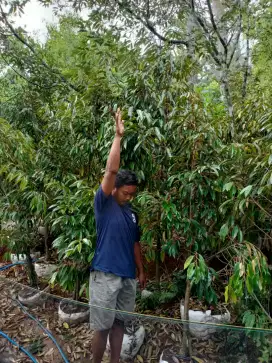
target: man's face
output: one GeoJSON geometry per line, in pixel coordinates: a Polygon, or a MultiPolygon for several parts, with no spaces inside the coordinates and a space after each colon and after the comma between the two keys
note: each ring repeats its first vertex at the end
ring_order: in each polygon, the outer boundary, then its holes
{"type": "Polygon", "coordinates": [[[119,205],[124,205],[131,201],[136,194],[137,188],[136,186],[130,185],[126,185],[119,188],[115,188],[113,191],[113,195],[119,205]]]}

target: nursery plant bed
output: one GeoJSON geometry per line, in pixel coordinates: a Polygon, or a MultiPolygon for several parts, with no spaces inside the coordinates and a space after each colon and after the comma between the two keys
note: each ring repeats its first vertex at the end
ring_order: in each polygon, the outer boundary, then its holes
{"type": "Polygon", "coordinates": [[[52,263],[48,263],[43,261],[44,262],[36,262],[34,265],[36,273],[39,278],[44,278],[48,280],[50,279],[54,271],[55,272],[57,269],[57,265],[52,263]]]}
{"type": "MultiPolygon", "coordinates": [[[[9,279],[0,277],[0,288],[3,293],[0,297],[0,329],[6,333],[27,348],[32,345],[34,341],[41,340],[44,345],[42,352],[38,355],[34,354],[40,363],[62,363],[63,360],[56,348],[42,332],[34,321],[28,319],[12,300],[12,291],[22,287],[15,284],[9,279]]],[[[92,342],[93,332],[91,331],[88,323],[83,323],[76,326],[66,324],[60,320],[58,315],[59,301],[57,297],[51,296],[51,298],[46,299],[43,305],[37,306],[35,308],[29,307],[28,312],[37,317],[47,329],[49,329],[64,351],[69,361],[79,363],[87,363],[92,361],[92,342]]],[[[258,363],[258,357],[255,352],[254,343],[250,341],[244,330],[235,332],[231,329],[225,329],[223,332],[220,328],[216,334],[216,340],[211,339],[204,341],[196,338],[192,338],[193,355],[208,363],[228,362],[239,363],[239,354],[247,354],[247,362],[252,363],[258,363]],[[235,354],[236,358],[232,359],[235,354]]],[[[165,349],[173,350],[180,357],[182,354],[182,324],[174,324],[156,319],[144,318],[146,319],[137,318],[136,327],[143,324],[145,331],[145,338],[143,343],[135,358],[130,361],[130,363],[153,363],[158,362],[162,353],[165,349]]],[[[22,363],[26,362],[25,358],[18,350],[14,349],[15,355],[18,362],[22,363]],[[18,360],[21,356],[23,360],[18,360]]],[[[102,363],[108,363],[109,359],[106,355],[102,363]]],[[[68,308],[70,313],[76,309],[68,308]]],[[[67,300],[63,299],[64,307],[66,304],[67,300]]],[[[153,314],[159,315],[157,312],[153,314]]]]}
{"type": "Polygon", "coordinates": [[[46,297],[45,293],[49,291],[49,285],[44,288],[39,290],[33,289],[28,288],[22,289],[18,292],[18,299],[23,305],[31,307],[42,305],[46,299],[46,297]]]}
{"type": "MultiPolygon", "coordinates": [[[[225,308],[223,312],[222,309],[218,308],[214,310],[209,309],[205,310],[203,309],[199,310],[195,309],[189,309],[189,321],[193,321],[189,324],[189,328],[191,335],[199,339],[208,340],[216,331],[216,327],[211,324],[229,324],[231,319],[230,312],[225,308]],[[194,322],[202,323],[200,324],[192,324],[194,322]],[[221,312],[219,314],[213,313],[219,311],[221,312]]],[[[180,310],[181,318],[184,319],[184,306],[182,301],[180,305],[180,310]]]]}
{"type": "Polygon", "coordinates": [[[88,322],[89,320],[89,316],[90,312],[89,307],[71,302],[67,300],[62,300],[59,305],[58,312],[60,320],[67,323],[71,325],[76,325],[84,322],[88,322]]]}

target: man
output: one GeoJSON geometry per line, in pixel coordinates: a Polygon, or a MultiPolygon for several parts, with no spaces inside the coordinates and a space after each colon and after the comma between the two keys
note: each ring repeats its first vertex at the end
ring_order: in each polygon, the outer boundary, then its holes
{"type": "Polygon", "coordinates": [[[97,244],[91,270],[90,281],[91,327],[95,332],[92,346],[93,354],[93,363],[101,363],[106,346],[108,335],[111,349],[111,358],[110,363],[119,363],[124,331],[124,321],[126,317],[124,314],[116,313],[114,309],[130,312],[134,310],[136,291],[136,267],[141,288],[145,288],[145,277],[142,262],[139,240],[139,229],[136,214],[130,209],[129,201],[135,196],[137,188],[137,179],[134,172],[119,170],[120,162],[120,145],[124,130],[124,122],[121,118],[121,113],[119,108],[115,115],[115,136],[108,159],[104,178],[95,198],[95,213],[97,233],[97,244]]]}

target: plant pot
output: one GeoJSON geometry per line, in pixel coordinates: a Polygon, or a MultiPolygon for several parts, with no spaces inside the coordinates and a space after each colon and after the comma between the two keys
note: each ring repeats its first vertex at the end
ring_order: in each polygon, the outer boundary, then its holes
{"type": "Polygon", "coordinates": [[[180,361],[176,356],[172,350],[168,349],[164,349],[160,357],[159,363],[179,363],[180,361]]]}
{"type": "Polygon", "coordinates": [[[141,294],[141,298],[144,299],[148,298],[153,295],[153,292],[145,289],[143,290],[142,290],[141,294]]]}
{"type": "Polygon", "coordinates": [[[64,299],[60,302],[58,310],[59,317],[61,321],[66,322],[70,325],[76,325],[80,323],[88,322],[90,313],[89,307],[80,304],[72,303],[69,301],[64,299]]]}
{"type": "Polygon", "coordinates": [[[38,229],[38,233],[43,236],[47,235],[46,234],[46,227],[44,226],[39,226],[38,229]]]}
{"type": "Polygon", "coordinates": [[[36,273],[38,277],[47,279],[49,280],[54,272],[56,271],[57,267],[58,266],[54,264],[40,263],[35,263],[34,265],[36,273]]]}
{"type": "MultiPolygon", "coordinates": [[[[137,327],[133,326],[125,327],[125,332],[122,344],[121,355],[120,354],[121,359],[126,361],[126,360],[130,361],[131,360],[136,356],[140,349],[143,343],[145,336],[145,330],[143,325],[141,325],[137,327]]],[[[107,347],[110,351],[109,339],[107,343],[107,347]]]]}
{"type": "MultiPolygon", "coordinates": [[[[24,254],[17,254],[11,253],[11,262],[13,263],[22,262],[26,262],[26,255],[24,254]]],[[[32,259],[36,259],[40,257],[40,252],[33,252],[35,253],[31,253],[31,255],[32,259]]]]}
{"type": "MultiPolygon", "coordinates": [[[[211,310],[202,311],[196,310],[189,310],[189,321],[196,322],[200,322],[204,324],[189,324],[189,330],[192,336],[202,340],[208,340],[211,335],[215,333],[217,329],[215,326],[209,324],[222,324],[230,322],[230,314],[227,308],[225,313],[216,315],[211,315],[211,310]]],[[[181,302],[180,308],[181,318],[184,319],[184,306],[181,302]]]]}
{"type": "Polygon", "coordinates": [[[22,304],[26,306],[33,307],[42,305],[45,301],[46,299],[46,295],[44,294],[48,289],[49,291],[49,287],[46,287],[43,291],[39,290],[31,289],[27,288],[18,292],[18,299],[22,304]]]}

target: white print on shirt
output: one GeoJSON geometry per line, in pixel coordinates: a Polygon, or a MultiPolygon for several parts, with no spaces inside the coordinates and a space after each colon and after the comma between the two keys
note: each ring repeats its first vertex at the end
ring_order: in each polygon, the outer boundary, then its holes
{"type": "Polygon", "coordinates": [[[132,213],[132,219],[134,223],[136,223],[136,219],[135,214],[132,213]]]}

